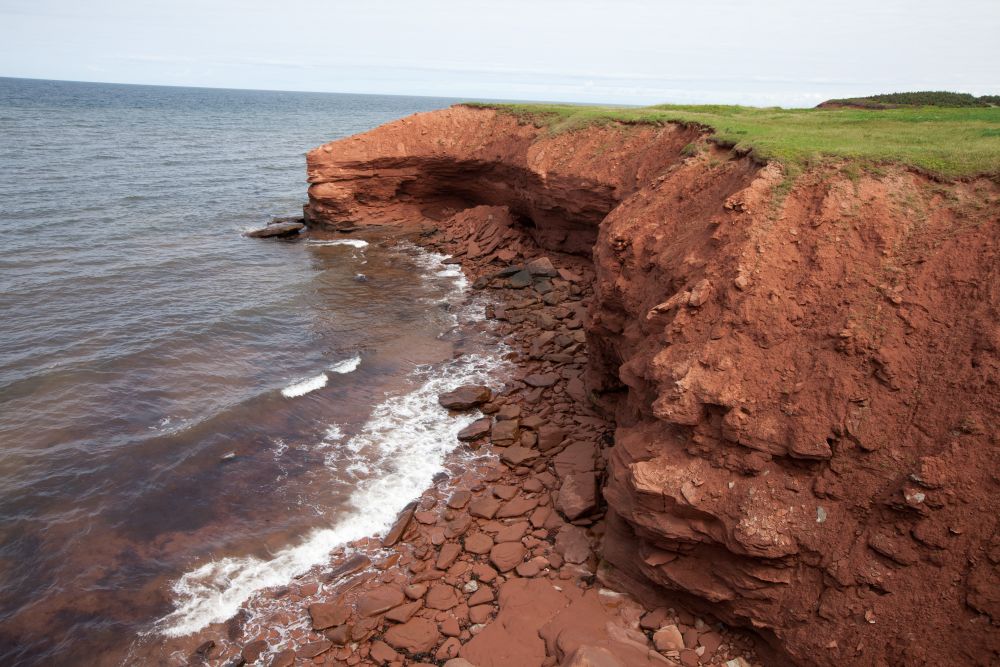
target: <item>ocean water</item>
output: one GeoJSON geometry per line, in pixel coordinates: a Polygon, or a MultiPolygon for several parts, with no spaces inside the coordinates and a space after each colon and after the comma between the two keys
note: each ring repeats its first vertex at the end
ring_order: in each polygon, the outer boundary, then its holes
{"type": "Polygon", "coordinates": [[[432,482],[464,422],[445,417],[435,395],[462,380],[485,379],[500,367],[496,349],[460,340],[457,325],[480,317],[460,273],[429,252],[384,233],[318,236],[293,242],[249,240],[240,234],[274,216],[296,214],[305,200],[305,150],[417,111],[445,107],[454,100],[418,98],[171,88],[0,79],[0,463],[0,665],[122,665],[137,637],[179,636],[227,619],[265,586],[278,586],[324,560],[332,547],[384,529],[402,506],[432,482]]]}

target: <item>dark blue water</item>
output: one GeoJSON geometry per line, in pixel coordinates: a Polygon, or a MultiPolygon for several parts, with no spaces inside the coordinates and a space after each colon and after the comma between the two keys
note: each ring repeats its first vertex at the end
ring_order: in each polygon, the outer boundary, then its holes
{"type": "Polygon", "coordinates": [[[431,479],[454,440],[432,400],[443,378],[469,377],[492,368],[489,356],[454,363],[448,338],[464,295],[463,279],[433,256],[385,235],[361,234],[353,244],[249,240],[240,232],[302,209],[305,150],[414,112],[448,106],[448,99],[170,88],[0,79],[0,410],[0,664],[117,664],[140,633],[183,634],[226,618],[261,587],[277,585],[318,561],[336,544],[378,530],[431,479]]]}

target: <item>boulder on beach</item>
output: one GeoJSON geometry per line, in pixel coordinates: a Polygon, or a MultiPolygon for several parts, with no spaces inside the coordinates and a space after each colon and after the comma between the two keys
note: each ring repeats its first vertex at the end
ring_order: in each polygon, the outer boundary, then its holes
{"type": "Polygon", "coordinates": [[[463,385],[449,392],[440,395],[438,401],[443,407],[453,410],[468,410],[488,402],[492,397],[492,391],[487,387],[480,385],[463,385]]]}
{"type": "Polygon", "coordinates": [[[246,232],[246,237],[257,238],[272,238],[270,237],[284,238],[298,235],[301,230],[305,228],[305,224],[301,222],[278,222],[280,223],[271,224],[261,229],[246,232]]]}

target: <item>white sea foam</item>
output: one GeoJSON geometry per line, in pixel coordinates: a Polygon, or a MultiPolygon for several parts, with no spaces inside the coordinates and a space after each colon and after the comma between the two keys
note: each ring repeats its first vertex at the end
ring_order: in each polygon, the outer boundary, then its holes
{"type": "Polygon", "coordinates": [[[301,396],[310,392],[325,387],[329,378],[324,372],[319,375],[296,382],[284,388],[280,393],[287,398],[291,398],[301,396]]]}
{"type": "Polygon", "coordinates": [[[349,246],[355,248],[362,248],[366,247],[370,244],[366,241],[358,239],[337,239],[333,240],[310,240],[306,241],[306,245],[319,246],[349,246]]]}
{"type": "Polygon", "coordinates": [[[336,442],[342,440],[345,435],[341,427],[336,424],[332,424],[327,427],[324,436],[324,442],[336,442]]]}
{"type": "Polygon", "coordinates": [[[347,374],[356,370],[360,365],[362,360],[360,355],[355,355],[355,356],[337,363],[330,367],[329,371],[340,374],[347,374]]]}
{"type": "Polygon", "coordinates": [[[452,266],[451,267],[440,270],[435,273],[435,276],[445,278],[464,278],[464,275],[460,268],[452,266]]]}
{"type": "MultiPolygon", "coordinates": [[[[176,609],[156,623],[156,630],[168,636],[184,636],[233,616],[244,602],[263,589],[284,584],[313,567],[327,562],[331,550],[362,537],[384,534],[403,507],[433,483],[434,476],[444,468],[445,457],[458,445],[457,434],[466,424],[448,417],[436,396],[460,384],[490,382],[502,367],[505,348],[499,344],[486,355],[467,355],[438,366],[419,366],[411,377],[417,389],[397,395],[389,395],[375,407],[370,418],[357,434],[343,442],[344,433],[336,423],[328,428],[321,445],[339,442],[338,446],[326,448],[325,464],[339,474],[348,473],[358,481],[346,507],[331,527],[314,530],[298,544],[279,551],[268,560],[255,557],[229,557],[210,562],[184,574],[172,585],[176,609]]],[[[448,279],[453,303],[459,303],[468,283],[463,274],[441,264],[448,256],[423,251],[409,244],[401,249],[418,251],[414,259],[429,272],[428,279],[448,279]]],[[[455,322],[482,319],[481,302],[457,308],[453,314],[455,322]]],[[[354,370],[361,361],[359,356],[336,364],[354,370]]]]}
{"type": "Polygon", "coordinates": [[[274,457],[277,461],[288,449],[288,444],[282,439],[275,439],[274,444],[274,457]]]}
{"type": "Polygon", "coordinates": [[[351,452],[350,472],[364,479],[349,499],[350,510],[343,512],[334,526],[313,531],[300,544],[286,548],[269,559],[250,557],[229,557],[207,563],[183,575],[172,587],[176,602],[176,609],[158,622],[158,630],[168,636],[182,636],[195,632],[212,623],[224,621],[234,615],[245,601],[262,589],[283,584],[314,566],[326,562],[329,552],[338,546],[366,536],[382,534],[389,528],[402,508],[432,483],[434,475],[442,470],[445,457],[457,444],[457,434],[464,424],[459,420],[450,419],[437,402],[438,395],[458,384],[487,381],[500,365],[499,357],[470,357],[453,361],[439,369],[423,367],[416,369],[413,379],[421,384],[412,392],[389,397],[375,408],[371,417],[358,434],[350,439],[339,454],[331,453],[327,461],[342,471],[346,469],[342,455],[351,452]]]}

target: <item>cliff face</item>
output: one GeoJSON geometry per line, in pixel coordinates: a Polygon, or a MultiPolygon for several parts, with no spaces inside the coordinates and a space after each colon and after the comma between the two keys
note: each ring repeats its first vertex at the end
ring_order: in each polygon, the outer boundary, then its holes
{"type": "Polygon", "coordinates": [[[621,200],[651,181],[665,166],[676,160],[680,150],[697,136],[697,131],[676,128],[596,128],[550,137],[531,125],[521,125],[512,117],[460,106],[439,112],[419,114],[382,126],[378,130],[321,146],[308,154],[309,200],[308,213],[314,222],[330,225],[414,220],[422,218],[441,219],[476,205],[503,205],[531,232],[542,247],[589,255],[601,221],[621,200]]]}
{"type": "MultiPolygon", "coordinates": [[[[592,256],[596,271],[595,296],[587,327],[590,356],[586,387],[592,400],[617,419],[616,441],[606,454],[607,533],[604,545],[608,576],[650,599],[682,599],[734,624],[753,628],[790,660],[802,665],[989,664],[1000,656],[1000,564],[998,435],[1000,360],[1000,190],[988,181],[942,185],[901,169],[889,168],[876,177],[825,166],[806,171],[789,189],[779,166],[758,164],[707,144],[695,128],[610,125],[556,135],[492,111],[458,107],[398,121],[363,135],[325,145],[309,153],[309,221],[315,225],[432,220],[457,229],[468,222],[461,212],[479,205],[507,208],[507,225],[526,230],[541,248],[592,256]]],[[[492,254],[502,263],[505,236],[496,234],[469,244],[470,255],[492,254]]]]}

